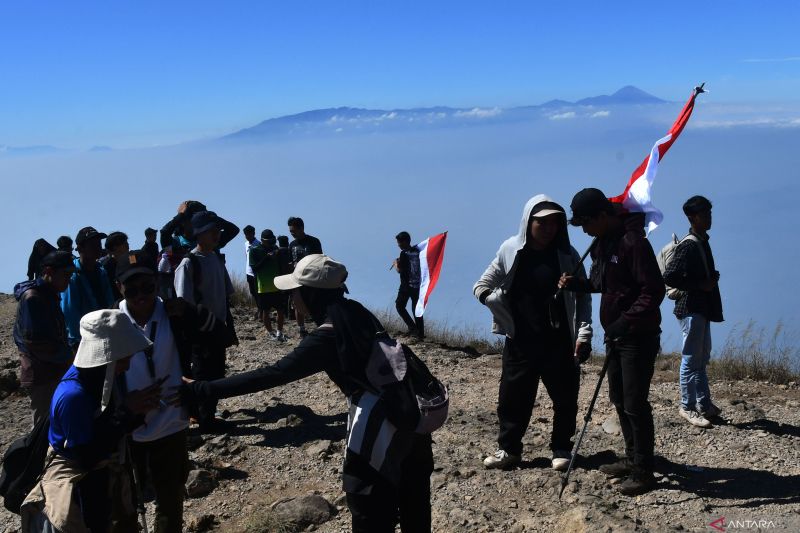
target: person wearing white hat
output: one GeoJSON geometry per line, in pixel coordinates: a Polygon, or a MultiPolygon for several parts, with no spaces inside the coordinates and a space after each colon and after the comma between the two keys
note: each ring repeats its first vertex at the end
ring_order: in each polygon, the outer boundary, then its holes
{"type": "MultiPolygon", "coordinates": [[[[524,208],[518,233],[502,243],[495,258],[475,285],[473,291],[478,300],[489,308],[493,317],[493,332],[505,336],[497,412],[499,421],[498,450],[484,459],[484,467],[505,469],[520,464],[523,447],[522,441],[531,417],[540,379],[553,402],[553,427],[550,444],[553,470],[566,470],[570,460],[576,426],[580,372],[578,365],[590,356],[592,335],[591,295],[557,291],[561,272],[573,272],[580,261],[579,253],[570,245],[565,210],[544,194],[530,198],[524,208]]],[[[578,275],[586,277],[581,266],[578,275]]]]}
{"type": "Polygon", "coordinates": [[[403,532],[423,532],[431,530],[430,480],[433,464],[430,436],[399,429],[388,421],[383,405],[368,394],[366,367],[376,336],[385,329],[376,318],[358,302],[345,298],[347,271],[344,265],[323,254],[310,254],[300,260],[292,273],[275,277],[274,283],[281,290],[291,290],[296,308],[313,318],[318,327],[307,335],[295,349],[274,364],[220,380],[189,382],[181,388],[181,396],[188,403],[227,398],[256,392],[287,384],[324,370],[347,397],[350,410],[347,443],[342,475],[354,532],[373,533],[394,532],[398,519],[403,532]]]}
{"type": "Polygon", "coordinates": [[[128,369],[132,355],[147,348],[151,343],[123,312],[116,310],[102,310],[89,313],[80,320],[81,341],[73,364],[65,374],[55,391],[50,410],[49,449],[42,477],[23,503],[23,531],[60,531],[97,533],[110,530],[112,518],[116,521],[115,531],[137,531],[136,517],[131,498],[126,498],[126,486],[130,495],[130,484],[116,484],[125,479],[115,476],[124,455],[125,436],[143,423],[145,414],[158,407],[161,401],[161,384],[157,383],[141,390],[124,393],[118,386],[117,378],[128,369]]]}

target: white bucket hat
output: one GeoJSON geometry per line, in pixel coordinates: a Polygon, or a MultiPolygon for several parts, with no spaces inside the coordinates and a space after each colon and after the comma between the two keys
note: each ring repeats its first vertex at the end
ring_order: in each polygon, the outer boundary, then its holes
{"type": "Polygon", "coordinates": [[[107,365],[106,374],[101,404],[103,409],[108,405],[115,374],[115,365],[109,364],[125,358],[150,347],[152,342],[138,329],[124,312],[117,310],[99,310],[84,315],[80,321],[81,341],[74,360],[74,366],[78,368],[93,368],[107,365]]]}
{"type": "Polygon", "coordinates": [[[303,286],[326,289],[347,288],[344,284],[348,274],[344,265],[323,254],[310,254],[299,261],[292,273],[275,277],[274,284],[280,290],[291,290],[303,286]]]}

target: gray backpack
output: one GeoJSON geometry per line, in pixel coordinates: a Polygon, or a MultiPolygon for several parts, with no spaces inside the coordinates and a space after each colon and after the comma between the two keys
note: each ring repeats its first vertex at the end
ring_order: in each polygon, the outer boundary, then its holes
{"type": "MultiPolygon", "coordinates": [[[[705,253],[701,246],[698,238],[694,235],[690,233],[686,235],[683,239],[679,240],[674,232],[670,241],[662,248],[657,257],[658,266],[663,276],[673,258],[678,245],[685,240],[689,240],[693,242],[698,246],[706,273],[710,276],[709,270],[705,253]]],[[[672,300],[678,300],[687,292],[682,290],[666,285],[666,296],[672,300]]]]}

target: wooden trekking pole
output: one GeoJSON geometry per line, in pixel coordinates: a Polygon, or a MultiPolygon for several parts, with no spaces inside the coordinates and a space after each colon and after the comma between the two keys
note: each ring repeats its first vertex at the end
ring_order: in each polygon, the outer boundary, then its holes
{"type": "Polygon", "coordinates": [[[606,357],[599,375],[595,390],[588,409],[584,419],[584,425],[571,455],[569,466],[562,478],[559,494],[559,501],[566,486],[580,446],[592,416],[592,412],[607,370],[614,341],[608,340],[607,342],[606,357]]]}

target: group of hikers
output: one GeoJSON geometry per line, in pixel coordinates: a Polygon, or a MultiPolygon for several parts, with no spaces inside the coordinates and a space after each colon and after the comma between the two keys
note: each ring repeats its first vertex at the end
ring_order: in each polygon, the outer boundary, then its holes
{"type": "MultiPolygon", "coordinates": [[[[276,363],[226,378],[226,349],[238,343],[230,303],[233,287],[222,251],[240,229],[196,201],[185,201],[159,233],[148,227],[142,249],[131,251],[126,234],[83,228],[75,235],[76,258],[69,237],[58,238],[58,248],[37,240],[29,262],[29,280],[14,287],[19,306],[13,335],[21,356],[21,383],[30,398],[34,429],[45,427],[48,449],[43,472],[22,505],[23,532],[138,531],[136,506],[149,486],[156,505],[155,532],[182,531],[184,486],[188,472],[187,433],[192,421],[202,433],[221,433],[229,428],[216,414],[218,400],[266,390],[324,371],[346,397],[349,413],[342,479],[353,530],[359,532],[418,531],[431,531],[430,478],[434,466],[431,433],[398,422],[396,413],[409,408],[391,390],[375,388],[374,350],[387,335],[381,322],[359,302],[346,297],[347,267],[323,253],[319,239],[305,233],[303,220],[294,216],[287,221],[293,241],[266,228],[257,240],[254,226],[245,226],[247,280],[269,340],[285,341],[284,322],[291,306],[300,331],[299,343],[276,363]]],[[[572,198],[570,218],[562,206],[543,194],[526,202],[517,234],[505,240],[472,292],[492,312],[494,333],[505,336],[497,411],[499,421],[498,450],[484,459],[485,468],[512,468],[522,461],[523,438],[531,417],[540,378],[553,402],[552,468],[563,472],[572,459],[581,365],[591,355],[593,334],[590,293],[601,293],[600,317],[608,361],[608,397],[617,410],[624,439],[625,456],[599,470],[623,480],[616,489],[631,496],[653,490],[654,426],[648,393],[660,342],[660,303],[669,292],[684,336],[680,376],[681,416],[695,426],[708,427],[721,410],[712,403],[706,370],[711,348],[709,323],[722,320],[718,278],[708,241],[712,203],[697,195],[682,206],[692,229],[675,247],[663,270],[645,234],[643,214],[626,212],[597,189],[583,189],[572,198]],[[569,238],[570,223],[594,238],[588,277],[569,238]]],[[[409,300],[416,309],[420,284],[419,252],[406,231],[395,236],[401,254],[393,263],[401,278],[395,307],[412,335],[424,338],[424,321],[406,311],[409,300]]]]}

